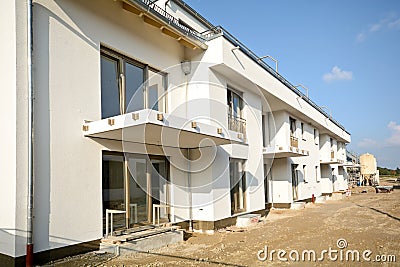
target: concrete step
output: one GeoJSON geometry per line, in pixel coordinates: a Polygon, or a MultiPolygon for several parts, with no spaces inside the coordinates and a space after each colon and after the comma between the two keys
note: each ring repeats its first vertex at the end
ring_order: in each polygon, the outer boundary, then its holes
{"type": "Polygon", "coordinates": [[[298,201],[299,202],[295,202],[291,204],[291,209],[297,210],[302,209],[304,209],[306,205],[306,202],[298,201]]]}
{"type": "Polygon", "coordinates": [[[122,255],[134,252],[148,252],[149,250],[159,248],[165,246],[183,241],[184,232],[185,231],[171,227],[169,228],[163,228],[148,230],[137,232],[135,236],[131,235],[116,237],[111,237],[103,240],[100,244],[100,251],[104,251],[109,253],[113,253],[117,255],[122,255]]]}
{"type": "Polygon", "coordinates": [[[344,198],[344,193],[342,192],[333,192],[332,195],[331,199],[334,200],[339,200],[344,198]]]}
{"type": "Polygon", "coordinates": [[[315,203],[325,203],[326,201],[326,196],[318,196],[315,201],[315,203]]]}
{"type": "Polygon", "coordinates": [[[236,226],[237,227],[245,227],[256,224],[258,223],[261,217],[261,215],[259,214],[245,214],[237,217],[236,226]]]}
{"type": "Polygon", "coordinates": [[[141,226],[128,229],[114,231],[114,236],[118,236],[125,235],[138,232],[148,230],[153,229],[156,227],[153,225],[144,225],[146,226],[141,226]]]}
{"type": "Polygon", "coordinates": [[[163,228],[145,229],[141,229],[130,233],[117,236],[109,236],[101,240],[102,243],[116,244],[120,244],[126,242],[131,241],[142,238],[167,232],[174,231],[175,229],[168,227],[170,228],[163,228]]]}

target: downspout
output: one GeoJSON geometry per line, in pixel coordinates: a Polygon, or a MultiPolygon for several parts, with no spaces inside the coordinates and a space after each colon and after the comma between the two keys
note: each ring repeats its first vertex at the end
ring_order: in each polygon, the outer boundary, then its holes
{"type": "Polygon", "coordinates": [[[33,65],[32,60],[33,56],[33,11],[32,13],[33,0],[27,0],[27,47],[28,45],[27,54],[28,84],[28,118],[29,116],[28,125],[28,177],[27,208],[27,234],[26,257],[26,266],[33,267],[33,213],[34,191],[33,177],[34,175],[33,163],[34,153],[33,149],[34,137],[34,99],[33,76],[33,65]]]}
{"type": "Polygon", "coordinates": [[[274,209],[274,203],[273,196],[274,198],[273,191],[273,179],[271,171],[272,173],[272,163],[271,165],[270,173],[270,177],[269,181],[270,179],[271,191],[271,208],[274,209]]]}
{"type": "Polygon", "coordinates": [[[190,154],[190,148],[187,148],[187,152],[188,164],[187,169],[188,167],[188,180],[189,198],[189,231],[192,232],[193,230],[193,224],[192,219],[193,221],[192,204],[192,190],[191,185],[192,187],[191,180],[191,171],[190,154]]]}

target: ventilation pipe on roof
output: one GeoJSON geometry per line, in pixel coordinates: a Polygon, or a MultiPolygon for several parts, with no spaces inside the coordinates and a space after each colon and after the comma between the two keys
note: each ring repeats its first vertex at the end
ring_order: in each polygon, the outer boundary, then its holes
{"type": "Polygon", "coordinates": [[[28,181],[27,204],[27,233],[26,256],[26,266],[33,266],[33,213],[34,191],[34,187],[33,183],[34,179],[33,158],[34,129],[34,98],[33,75],[33,65],[32,61],[33,43],[33,10],[32,12],[33,5],[32,0],[27,0],[27,56],[28,86],[28,146],[28,181]]]}

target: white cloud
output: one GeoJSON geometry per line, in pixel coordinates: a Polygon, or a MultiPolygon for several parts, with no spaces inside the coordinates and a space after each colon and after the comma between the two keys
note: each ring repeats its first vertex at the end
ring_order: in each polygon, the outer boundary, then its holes
{"type": "Polygon", "coordinates": [[[358,34],[356,39],[357,39],[358,42],[362,42],[365,41],[366,37],[366,34],[363,32],[362,32],[358,34]]]}
{"type": "Polygon", "coordinates": [[[323,80],[327,82],[329,82],[337,80],[352,80],[353,78],[353,74],[351,71],[347,71],[341,70],[338,66],[334,66],[330,72],[323,75],[323,80]]]}
{"type": "Polygon", "coordinates": [[[372,148],[377,146],[378,144],[378,142],[372,139],[366,138],[362,139],[358,144],[357,143],[358,147],[365,148],[372,148]]]}
{"type": "Polygon", "coordinates": [[[390,121],[387,127],[391,130],[391,134],[392,134],[387,140],[386,138],[386,143],[388,143],[390,145],[400,146],[400,125],[393,121],[390,121]]]}
{"type": "Polygon", "coordinates": [[[400,125],[393,121],[390,121],[388,125],[387,124],[387,129],[390,130],[391,134],[389,137],[383,140],[376,140],[369,138],[365,138],[358,142],[357,146],[361,148],[370,148],[370,149],[374,148],[378,148],[391,147],[400,146],[400,125]]]}
{"type": "Polygon", "coordinates": [[[394,29],[400,29],[400,18],[396,20],[389,23],[388,26],[389,28],[394,29]]]}
{"type": "Polygon", "coordinates": [[[392,13],[385,18],[376,23],[369,25],[366,30],[364,30],[357,34],[356,37],[357,42],[364,42],[367,38],[368,36],[383,30],[399,30],[400,28],[400,18],[396,17],[394,17],[392,13]]]}
{"type": "Polygon", "coordinates": [[[379,24],[374,24],[370,26],[369,31],[372,32],[376,32],[380,30],[382,26],[382,23],[377,23],[379,24]]]}

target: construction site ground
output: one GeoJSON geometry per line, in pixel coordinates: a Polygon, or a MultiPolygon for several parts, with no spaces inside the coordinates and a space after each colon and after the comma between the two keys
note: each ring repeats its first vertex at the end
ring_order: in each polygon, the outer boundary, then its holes
{"type": "Polygon", "coordinates": [[[352,195],[341,200],[332,200],[317,204],[308,203],[304,209],[298,210],[287,210],[273,209],[258,224],[239,231],[226,229],[221,229],[213,234],[191,233],[186,235],[186,241],[154,250],[122,255],[118,257],[111,255],[98,255],[90,253],[60,261],[52,264],[58,266],[212,266],[284,266],[288,265],[307,266],[400,266],[400,183],[381,181],[381,185],[395,185],[395,190],[390,193],[375,193],[374,187],[356,187],[352,189],[352,195]],[[316,261],[305,252],[303,261],[301,256],[305,250],[312,250],[316,252],[316,261]],[[356,249],[359,253],[360,260],[353,261],[352,255],[356,249]],[[282,250],[287,253],[279,256],[288,261],[278,260],[278,250],[282,250]],[[267,260],[262,261],[267,247],[267,260]],[[322,250],[331,250],[331,257],[322,250]],[[270,255],[272,250],[276,250],[271,260],[270,255]],[[298,262],[296,256],[296,250],[299,255],[298,262]]]}

